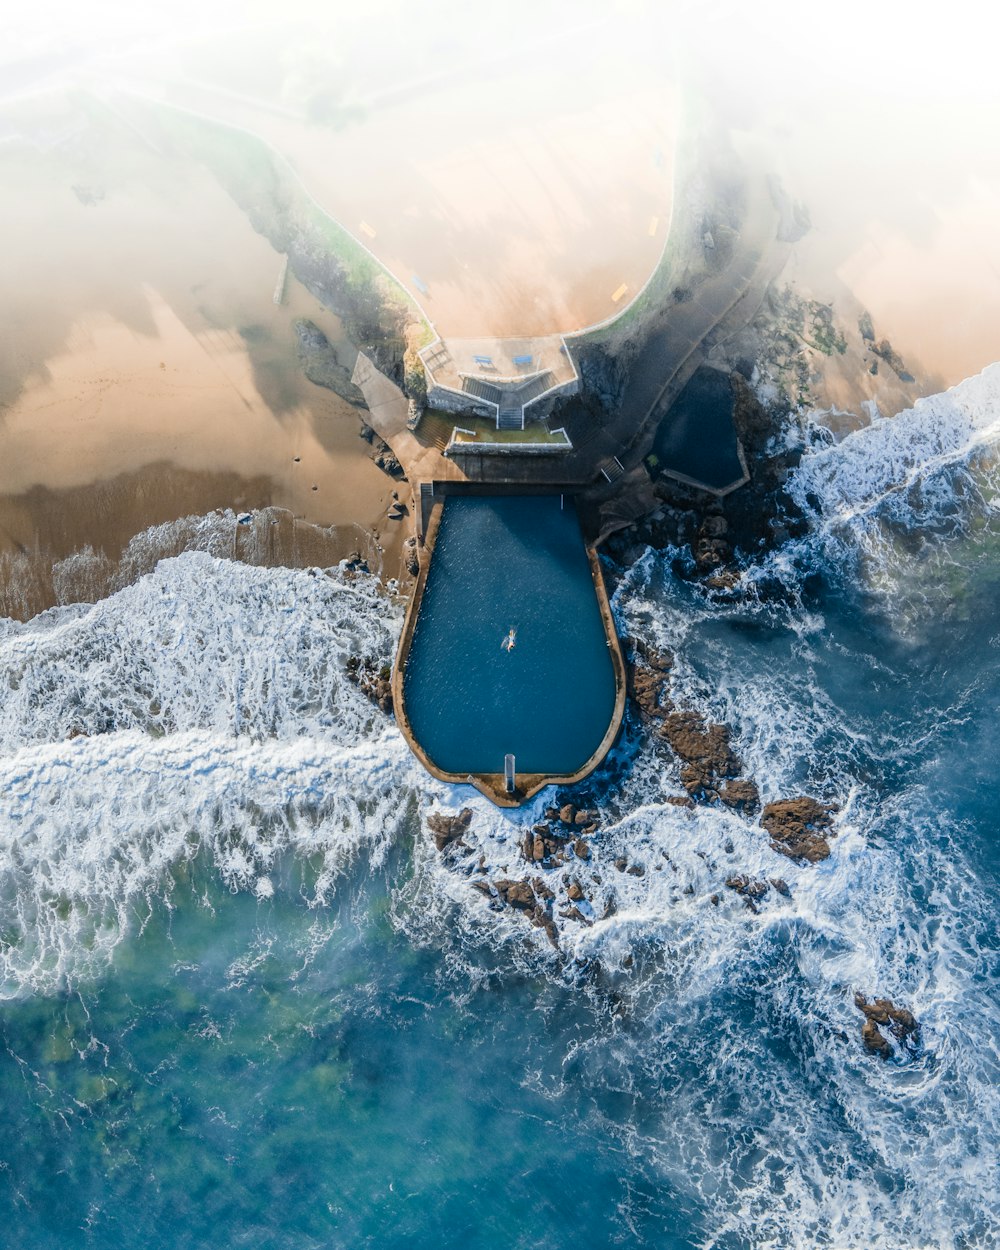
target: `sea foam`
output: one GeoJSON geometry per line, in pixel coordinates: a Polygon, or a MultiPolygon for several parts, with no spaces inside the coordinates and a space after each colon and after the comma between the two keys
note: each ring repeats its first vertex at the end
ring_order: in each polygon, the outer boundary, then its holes
{"type": "MultiPolygon", "coordinates": [[[[518,847],[554,796],[503,813],[466,788],[437,784],[412,761],[398,733],[345,677],[348,654],[390,660],[402,611],[371,579],[238,566],[202,553],[169,559],[109,600],[0,626],[0,896],[3,900],[2,994],[48,992],[97,973],[125,935],[140,927],[146,899],[171,895],[176,865],[204,850],[229,885],[271,898],[285,853],[319,864],[303,905],[321,905],[351,858],[367,854],[377,866],[390,845],[414,837],[411,866],[395,892],[390,919],[405,936],[441,950],[443,979],[461,996],[475,977],[545,976],[593,1003],[593,1028],[567,1041],[560,1074],[543,1076],[532,1060],[511,1056],[512,1080],[583,1083],[593,1095],[594,1130],[615,1140],[653,1184],[664,1177],[699,1216],[704,1247],[987,1247],[998,1224],[1000,1103],[995,1076],[1000,1040],[993,906],[963,850],[963,829],[920,777],[946,723],[918,706],[909,723],[846,700],[830,673],[850,670],[852,686],[886,679],[883,659],[828,638],[828,622],[795,606],[710,604],[671,574],[670,554],[648,552],[623,578],[613,604],[623,631],[674,651],[672,698],[733,726],[735,747],[766,800],[806,791],[838,803],[829,860],[800,867],[775,852],[757,822],[717,806],[690,810],[666,802],[680,791],[677,760],[635,720],[585,797],[601,814],[589,862],[570,865],[586,889],[576,918],[556,914],[559,951],[512,909],[495,910],[469,878],[538,875],[518,847]],[[921,1046],[882,1064],[862,1051],[854,992],[887,994],[912,1008],[922,1024],[921,1046]],[[442,857],[422,826],[430,807],[473,808],[468,850],[442,857]],[[788,897],[771,888],[755,915],[724,882],[736,873],[787,882],[788,897]]],[[[810,535],[760,563],[768,576],[896,574],[904,584],[924,549],[990,511],[990,464],[1000,409],[1000,366],[950,392],[804,456],[789,489],[813,523],[810,535]]]]}

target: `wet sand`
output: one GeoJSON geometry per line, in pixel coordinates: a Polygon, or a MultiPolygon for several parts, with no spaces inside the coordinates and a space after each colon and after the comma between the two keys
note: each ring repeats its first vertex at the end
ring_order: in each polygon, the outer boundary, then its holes
{"type": "Polygon", "coordinates": [[[384,518],[397,485],[374,465],[359,434],[362,411],[306,379],[298,367],[293,321],[305,315],[322,327],[350,369],[355,352],[341,339],[339,322],[291,278],[281,307],[272,302],[281,260],[205,172],[152,154],[115,131],[96,131],[82,154],[49,156],[7,147],[0,162],[5,187],[16,189],[0,201],[0,225],[9,255],[0,282],[0,549],[52,564],[87,546],[115,561],[134,534],[152,525],[218,508],[249,509],[273,505],[317,527],[340,526],[340,538],[322,549],[349,548],[356,523],[382,536],[387,576],[397,572],[402,533],[384,518]]]}

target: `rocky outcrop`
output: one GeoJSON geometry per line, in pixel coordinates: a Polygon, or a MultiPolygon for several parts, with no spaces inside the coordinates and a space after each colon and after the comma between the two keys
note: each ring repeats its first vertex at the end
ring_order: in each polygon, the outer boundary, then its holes
{"type": "Polygon", "coordinates": [[[702,573],[712,573],[724,566],[732,555],[732,549],[727,538],[730,524],[722,514],[712,513],[703,518],[692,545],[692,550],[698,570],[702,573]]]}
{"type": "Polygon", "coordinates": [[[505,905],[526,914],[534,925],[545,930],[547,936],[554,947],[558,948],[558,932],[549,907],[554,894],[546,886],[540,891],[541,902],[537,896],[530,882],[506,879],[498,879],[493,883],[498,899],[505,905]]]}
{"type": "Polygon", "coordinates": [[[758,786],[750,779],[729,779],[719,792],[719,797],[724,805],[745,815],[753,815],[759,810],[760,804],[758,786]]]}
{"type": "Polygon", "coordinates": [[[393,714],[393,700],[391,686],[391,667],[387,664],[382,664],[370,657],[350,656],[346,663],[346,675],[383,713],[393,714]]]}
{"type": "Polygon", "coordinates": [[[673,663],[673,657],[670,652],[655,648],[637,639],[634,645],[635,656],[628,673],[628,691],[642,713],[651,719],[662,719],[672,705],[667,695],[670,674],[673,663]]]}
{"type": "Polygon", "coordinates": [[[690,797],[704,801],[710,801],[718,797],[723,779],[734,777],[740,770],[740,762],[730,749],[730,731],[727,725],[708,722],[698,713],[691,711],[677,711],[665,716],[659,733],[670,745],[674,752],[684,763],[681,773],[681,782],[690,797]]]}
{"type": "Polygon", "coordinates": [[[901,356],[892,346],[888,339],[883,338],[871,347],[871,351],[893,369],[902,382],[914,382],[914,377],[907,369],[901,356]]]}
{"type": "Polygon", "coordinates": [[[300,319],[295,322],[299,362],[307,378],[315,384],[331,390],[355,406],[365,408],[364,394],[351,382],[351,371],[340,364],[336,350],[321,329],[308,319],[300,319]]]}
{"type": "MultiPolygon", "coordinates": [[[[430,814],[427,818],[427,826],[433,835],[437,849],[443,851],[451,844],[461,839],[471,826],[473,812],[468,808],[464,808],[456,816],[438,812],[430,814]]],[[[481,887],[481,882],[475,884],[481,887]]]]}
{"type": "Polygon", "coordinates": [[[359,435],[368,442],[372,448],[371,457],[377,467],[396,480],[405,480],[405,474],[399,461],[387,443],[369,426],[363,423],[359,435]]]}
{"type": "Polygon", "coordinates": [[[884,1059],[890,1058],[892,1054],[892,1047],[882,1033],[875,1022],[871,1020],[866,1020],[862,1027],[861,1034],[862,1040],[866,1049],[884,1059]]]}
{"type": "Polygon", "coordinates": [[[522,855],[527,861],[551,866],[555,866],[566,862],[565,848],[570,841],[569,835],[564,835],[554,832],[549,824],[538,824],[525,834],[521,844],[522,855]]]}
{"type": "Polygon", "coordinates": [[[891,1034],[901,1043],[916,1042],[919,1038],[919,1025],[912,1013],[906,1008],[898,1007],[888,998],[878,998],[869,1002],[865,995],[855,992],[854,1005],[865,1015],[865,1022],[862,1028],[862,1038],[866,1048],[886,1058],[892,1053],[892,1048],[881,1032],[879,1026],[888,1026],[891,1034]]]}
{"type": "Polygon", "coordinates": [[[814,799],[803,796],[766,804],[759,821],[770,836],[772,848],[794,860],[811,863],[821,862],[830,855],[830,847],[825,832],[832,824],[832,813],[837,810],[835,806],[821,803],[814,799]]]}
{"type": "Polygon", "coordinates": [[[770,888],[768,882],[743,875],[735,875],[726,879],[725,885],[743,898],[748,908],[756,915],[759,911],[757,901],[767,894],[770,888]]]}

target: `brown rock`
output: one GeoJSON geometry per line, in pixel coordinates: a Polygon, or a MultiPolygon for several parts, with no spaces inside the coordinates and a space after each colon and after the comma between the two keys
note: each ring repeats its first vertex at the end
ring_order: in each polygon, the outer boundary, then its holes
{"type": "Polygon", "coordinates": [[[500,897],[510,906],[518,909],[533,911],[536,905],[536,900],[531,886],[528,882],[503,879],[497,880],[494,884],[500,897]]]}
{"type": "Polygon", "coordinates": [[[755,783],[748,779],[733,779],[727,781],[719,793],[720,800],[728,807],[746,814],[755,814],[759,809],[759,792],[755,783]]]}
{"type": "Polygon", "coordinates": [[[695,805],[693,799],[689,796],[672,795],[666,798],[666,803],[675,806],[687,808],[694,808],[695,805]]]}
{"type": "Polygon", "coordinates": [[[574,902],[581,901],[584,897],[584,892],[578,881],[573,881],[570,885],[567,892],[569,899],[574,902]]]}
{"type": "Polygon", "coordinates": [[[573,825],[576,814],[576,807],[572,804],[566,804],[559,810],[558,815],[559,820],[564,824],[569,825],[573,825]]]}
{"type": "Polygon", "coordinates": [[[766,881],[751,878],[745,875],[738,875],[727,878],[725,882],[726,887],[733,890],[742,896],[755,900],[768,893],[769,886],[766,881]]]}
{"type": "Polygon", "coordinates": [[[588,843],[582,837],[577,839],[573,845],[574,852],[578,858],[585,861],[589,861],[591,857],[591,852],[588,843]]]}
{"type": "Polygon", "coordinates": [[[892,1047],[883,1035],[874,1020],[866,1019],[861,1031],[862,1041],[869,1052],[879,1055],[884,1060],[892,1056],[892,1047]]]}
{"type": "Polygon", "coordinates": [[[626,871],[628,864],[627,858],[623,857],[618,857],[614,862],[614,866],[618,871],[622,872],[626,871]]]}
{"type": "Polygon", "coordinates": [[[472,815],[471,809],[465,808],[458,815],[450,816],[443,813],[433,813],[427,817],[427,826],[433,834],[436,846],[439,851],[443,851],[447,846],[461,838],[471,825],[472,815]]]}
{"type": "Polygon", "coordinates": [[[559,913],[562,918],[575,920],[591,927],[593,922],[586,917],[578,908],[574,906],[559,913]]]}
{"type": "Polygon", "coordinates": [[[790,889],[786,881],[780,878],[770,878],[770,883],[779,894],[786,897],[790,897],[791,893],[790,889]]]}
{"type": "Polygon", "coordinates": [[[855,1005],[864,1013],[866,1020],[874,1025],[889,1025],[892,1033],[899,1040],[904,1040],[908,1037],[919,1035],[919,1026],[913,1014],[908,1009],[896,1007],[892,1000],[885,998],[879,998],[869,1002],[863,994],[855,993],[855,1005]]]}
{"type": "Polygon", "coordinates": [[[809,797],[803,796],[766,804],[759,822],[770,836],[772,848],[793,859],[813,863],[822,861],[830,855],[829,843],[823,833],[832,823],[831,813],[837,810],[834,806],[821,803],[809,797]]]}
{"type": "Polygon", "coordinates": [[[724,724],[706,723],[701,714],[691,711],[678,711],[666,715],[659,734],[668,741],[675,754],[685,763],[699,767],[706,777],[717,776],[721,778],[735,776],[739,771],[740,763],[730,750],[730,729],[724,724]]]}
{"type": "Polygon", "coordinates": [[[492,896],[492,887],[488,881],[480,880],[476,880],[471,883],[472,887],[480,891],[487,896],[492,896]]]}
{"type": "Polygon", "coordinates": [[[701,537],[717,538],[726,535],[729,529],[728,521],[721,515],[710,515],[705,517],[700,526],[698,532],[701,537]]]}
{"type": "Polygon", "coordinates": [[[628,875],[640,877],[645,875],[645,869],[643,865],[637,863],[633,863],[627,867],[626,871],[628,875]]]}

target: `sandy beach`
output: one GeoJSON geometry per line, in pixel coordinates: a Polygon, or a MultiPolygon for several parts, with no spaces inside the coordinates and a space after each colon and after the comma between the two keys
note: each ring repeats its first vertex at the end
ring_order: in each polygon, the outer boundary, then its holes
{"type": "Polygon", "coordinates": [[[397,572],[402,534],[384,518],[398,485],[375,466],[359,433],[363,411],[306,379],[297,362],[294,320],[305,316],[320,326],[351,368],[355,351],[341,339],[340,322],[290,277],[280,307],[272,300],[282,261],[205,172],[176,161],[164,162],[117,137],[117,149],[73,166],[38,154],[8,149],[3,161],[5,185],[19,189],[0,203],[0,229],[12,244],[2,280],[0,316],[0,551],[29,557],[41,567],[88,547],[115,561],[134,534],[181,516],[273,506],[314,527],[336,527],[320,548],[332,560],[358,549],[357,525],[379,536],[386,577],[397,572]]]}

